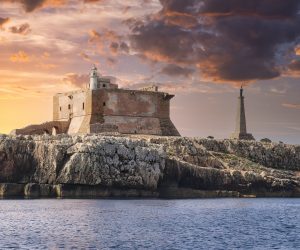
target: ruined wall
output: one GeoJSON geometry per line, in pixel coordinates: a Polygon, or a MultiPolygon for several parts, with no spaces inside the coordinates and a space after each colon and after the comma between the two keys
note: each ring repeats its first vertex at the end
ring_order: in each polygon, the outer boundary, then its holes
{"type": "Polygon", "coordinates": [[[10,132],[12,133],[9,134],[16,135],[41,135],[45,134],[54,135],[58,134],[67,133],[69,126],[70,122],[68,121],[49,121],[51,122],[46,122],[42,124],[34,125],[30,125],[24,128],[20,129],[16,129],[10,132]]]}

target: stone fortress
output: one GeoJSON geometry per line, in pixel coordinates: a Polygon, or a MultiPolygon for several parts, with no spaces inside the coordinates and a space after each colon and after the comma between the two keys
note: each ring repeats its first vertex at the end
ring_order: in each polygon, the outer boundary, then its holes
{"type": "Polygon", "coordinates": [[[110,132],[117,132],[123,134],[142,134],[166,136],[180,136],[178,131],[170,119],[170,101],[174,96],[167,93],[158,91],[158,87],[154,86],[138,90],[121,89],[108,78],[103,77],[99,75],[95,66],[94,66],[90,74],[90,81],[88,89],[84,89],[63,93],[56,94],[53,98],[53,121],[48,122],[38,125],[31,125],[22,129],[15,129],[11,134],[60,134],[64,133],[71,134],[80,134],[110,132]]]}
{"type": "MultiPolygon", "coordinates": [[[[100,76],[95,65],[90,72],[90,81],[87,89],[83,89],[69,92],[56,94],[53,98],[53,121],[47,122],[37,125],[31,125],[21,129],[12,130],[11,134],[19,135],[50,134],[54,135],[59,134],[80,134],[97,133],[114,132],[124,134],[139,134],[165,136],[180,136],[178,131],[170,119],[170,101],[174,96],[167,93],[158,91],[158,86],[151,86],[138,90],[120,89],[117,84],[112,83],[111,79],[100,76]]],[[[242,140],[255,140],[252,134],[247,132],[243,87],[241,86],[238,101],[238,106],[236,120],[236,129],[229,139],[242,140]]]]}

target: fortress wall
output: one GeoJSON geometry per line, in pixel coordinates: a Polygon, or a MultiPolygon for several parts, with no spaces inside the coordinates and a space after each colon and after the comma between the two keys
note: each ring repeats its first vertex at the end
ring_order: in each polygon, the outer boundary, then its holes
{"type": "Polygon", "coordinates": [[[74,92],[70,92],[63,94],[58,94],[54,96],[53,101],[53,119],[56,120],[67,120],[72,117],[85,116],[83,115],[91,114],[91,92],[82,90],[80,91],[74,92]]]}
{"type": "Polygon", "coordinates": [[[106,124],[110,124],[118,126],[118,130],[120,133],[129,134],[145,134],[158,135],[162,135],[162,132],[160,124],[160,119],[158,118],[146,117],[141,117],[119,116],[104,116],[104,119],[106,124]]]}
{"type": "Polygon", "coordinates": [[[161,95],[159,99],[158,97],[158,109],[157,114],[158,112],[158,117],[163,118],[170,118],[170,99],[173,98],[173,95],[167,95],[166,97],[162,96],[161,95]]]}
{"type": "Polygon", "coordinates": [[[117,126],[120,133],[136,134],[178,135],[178,130],[174,129],[170,120],[170,99],[174,96],[159,92],[134,90],[114,89],[99,89],[91,91],[80,91],[70,92],[63,94],[59,94],[55,96],[53,101],[54,105],[54,120],[70,120],[70,126],[68,130],[68,134],[83,133],[89,133],[95,131],[106,130],[107,128],[99,127],[99,124],[117,126]],[[91,127],[92,124],[97,124],[98,127],[91,127]]]}
{"type": "Polygon", "coordinates": [[[119,89],[115,90],[99,90],[93,91],[93,100],[92,111],[94,115],[100,113],[107,116],[132,116],[164,118],[169,118],[169,110],[170,102],[168,98],[165,98],[165,94],[160,92],[140,91],[134,90],[130,90],[119,89]]]}

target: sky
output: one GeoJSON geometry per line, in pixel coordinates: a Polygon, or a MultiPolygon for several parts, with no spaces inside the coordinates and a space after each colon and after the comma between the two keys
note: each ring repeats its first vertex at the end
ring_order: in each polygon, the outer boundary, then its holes
{"type": "Polygon", "coordinates": [[[157,84],[161,90],[175,95],[171,102],[171,119],[183,136],[190,136],[228,138],[234,130],[240,84],[245,86],[246,115],[248,132],[252,133],[256,139],[269,138],[274,141],[282,141],[287,143],[300,144],[300,1],[294,0],[119,0],[0,0],[0,133],[8,133],[13,129],[52,120],[52,96],[58,92],[63,92],[86,87],[89,71],[95,63],[101,75],[114,77],[121,88],[138,88],[153,84],[157,84]]]}

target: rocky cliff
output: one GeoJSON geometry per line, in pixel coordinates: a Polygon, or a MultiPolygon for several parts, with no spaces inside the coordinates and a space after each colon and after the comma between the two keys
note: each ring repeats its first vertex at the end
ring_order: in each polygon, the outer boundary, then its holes
{"type": "Polygon", "coordinates": [[[0,196],[5,197],[15,196],[36,197],[160,197],[177,198],[200,197],[234,197],[253,196],[262,197],[267,196],[300,197],[300,146],[295,146],[282,144],[262,143],[253,141],[219,140],[177,137],[135,136],[105,135],[99,135],[16,136],[0,135],[0,196]]]}

